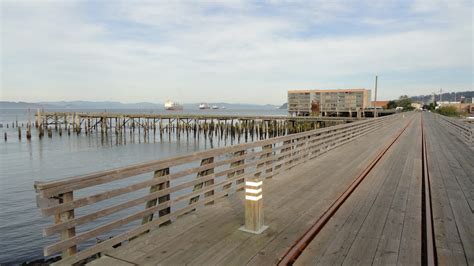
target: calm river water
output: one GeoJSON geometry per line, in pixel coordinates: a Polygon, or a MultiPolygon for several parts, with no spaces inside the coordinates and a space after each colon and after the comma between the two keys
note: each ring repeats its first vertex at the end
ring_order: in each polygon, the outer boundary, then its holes
{"type": "MultiPolygon", "coordinates": [[[[33,187],[34,181],[43,181],[78,175],[158,159],[189,152],[212,148],[210,143],[203,138],[195,140],[192,136],[188,139],[182,137],[179,141],[174,138],[162,140],[154,139],[146,143],[137,141],[133,142],[128,141],[126,145],[116,145],[112,139],[105,140],[98,134],[83,135],[77,136],[73,134],[60,136],[54,132],[52,138],[44,137],[40,140],[36,131],[32,130],[32,138],[29,142],[23,133],[23,138],[19,142],[16,128],[11,129],[11,123],[16,120],[20,123],[26,123],[30,119],[34,121],[34,109],[30,112],[25,109],[0,109],[0,123],[4,124],[0,131],[2,139],[0,143],[0,264],[14,264],[42,258],[42,250],[45,245],[51,243],[52,239],[43,239],[42,234],[42,228],[47,224],[51,224],[51,217],[43,218],[36,206],[35,193],[33,187]],[[3,136],[6,131],[8,135],[8,140],[4,141],[3,136]],[[6,123],[10,123],[10,128],[6,129],[6,123]]],[[[286,110],[265,109],[245,110],[229,110],[185,110],[184,113],[200,113],[258,115],[286,115],[286,110]]],[[[145,110],[127,109],[125,110],[106,110],[110,112],[143,113],[164,113],[164,110],[145,110]]],[[[230,145],[230,141],[213,142],[212,147],[230,145]]],[[[105,110],[66,110],[44,110],[48,111],[70,111],[101,112],[105,110]]]]}

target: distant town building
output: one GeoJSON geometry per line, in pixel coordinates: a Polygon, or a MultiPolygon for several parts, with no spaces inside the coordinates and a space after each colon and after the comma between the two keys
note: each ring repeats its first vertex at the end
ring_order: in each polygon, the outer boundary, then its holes
{"type": "Polygon", "coordinates": [[[363,89],[342,89],[338,90],[292,90],[288,91],[288,111],[290,115],[303,116],[315,115],[332,116],[347,116],[347,115],[351,116],[358,111],[362,111],[371,105],[371,90],[363,89]]]}
{"type": "Polygon", "coordinates": [[[438,101],[437,104],[439,106],[453,105],[457,105],[461,103],[462,102],[455,101],[457,102],[451,101],[438,101]]]}
{"type": "Polygon", "coordinates": [[[388,109],[388,105],[389,101],[372,101],[372,105],[371,106],[375,108],[377,108],[388,109]]]}
{"type": "Polygon", "coordinates": [[[457,110],[458,112],[463,113],[474,114],[474,104],[472,103],[453,102],[445,101],[441,101],[443,102],[437,102],[438,106],[438,107],[449,106],[454,106],[457,110]]]}
{"type": "Polygon", "coordinates": [[[412,107],[416,110],[421,110],[423,107],[424,106],[420,103],[411,103],[411,107],[412,107]]]}

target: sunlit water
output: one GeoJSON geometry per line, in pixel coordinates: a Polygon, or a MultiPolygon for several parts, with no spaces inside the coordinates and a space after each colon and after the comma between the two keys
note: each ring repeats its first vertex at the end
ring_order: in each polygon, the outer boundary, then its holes
{"type": "MultiPolygon", "coordinates": [[[[147,141],[139,140],[138,136],[134,137],[135,141],[128,139],[125,145],[116,145],[114,136],[105,139],[99,134],[82,135],[64,134],[60,137],[55,131],[52,138],[45,137],[39,139],[36,130],[32,130],[32,139],[27,141],[24,130],[21,142],[18,138],[17,128],[10,128],[13,121],[26,124],[29,120],[34,121],[33,111],[22,109],[0,109],[0,123],[4,124],[0,130],[2,138],[0,144],[0,264],[13,264],[42,258],[42,250],[45,245],[52,243],[54,239],[43,239],[42,234],[42,229],[46,224],[51,224],[52,217],[43,218],[36,206],[35,193],[33,187],[34,181],[43,181],[79,175],[167,157],[180,154],[231,144],[230,140],[224,141],[214,140],[212,144],[205,138],[195,139],[190,134],[189,138],[182,137],[178,140],[173,136],[170,140],[166,137],[161,141],[159,137],[151,135],[147,141]],[[4,142],[3,137],[6,131],[8,135],[8,140],[4,142]],[[8,122],[9,128],[5,128],[8,122]]],[[[187,110],[182,113],[206,113],[256,115],[286,115],[286,110],[260,109],[258,110],[187,110]]],[[[128,110],[106,110],[111,112],[142,113],[164,113],[164,110],[128,110]]],[[[81,110],[89,112],[101,112],[105,110],[81,110]]],[[[80,110],[45,110],[49,111],[82,111],[80,110]]],[[[105,223],[114,216],[110,216],[100,222],[105,223]]]]}

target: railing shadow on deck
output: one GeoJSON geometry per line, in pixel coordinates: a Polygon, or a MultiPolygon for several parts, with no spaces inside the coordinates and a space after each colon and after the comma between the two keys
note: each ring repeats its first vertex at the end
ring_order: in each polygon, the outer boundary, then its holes
{"type": "Polygon", "coordinates": [[[264,180],[318,156],[328,151],[375,130],[399,116],[393,115],[371,119],[248,143],[213,149],[91,174],[46,182],[35,182],[38,206],[45,217],[54,216],[54,223],[44,228],[43,233],[44,237],[54,236],[59,237],[58,241],[44,248],[44,257],[62,253],[62,259],[58,264],[73,264],[118,245],[125,244],[157,227],[162,226],[200,207],[211,204],[217,199],[244,189],[246,179],[264,180]],[[100,237],[105,238],[99,243],[89,243],[100,237]]]}

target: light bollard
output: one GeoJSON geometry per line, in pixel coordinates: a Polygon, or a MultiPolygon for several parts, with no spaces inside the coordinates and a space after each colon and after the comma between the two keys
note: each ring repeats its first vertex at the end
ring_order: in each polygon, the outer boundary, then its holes
{"type": "Polygon", "coordinates": [[[239,230],[255,234],[260,234],[269,227],[264,225],[263,203],[262,194],[262,189],[263,181],[251,180],[245,180],[245,222],[244,226],[240,227],[239,230]]]}

